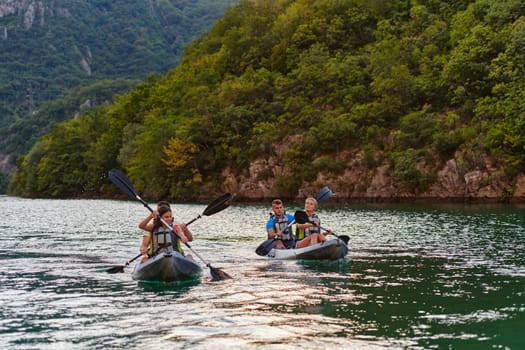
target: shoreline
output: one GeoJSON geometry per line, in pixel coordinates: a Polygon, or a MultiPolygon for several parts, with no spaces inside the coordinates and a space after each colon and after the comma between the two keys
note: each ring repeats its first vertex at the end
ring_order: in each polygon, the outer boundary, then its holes
{"type": "MultiPolygon", "coordinates": [[[[435,204],[440,205],[473,205],[477,206],[482,205],[504,205],[502,206],[525,205],[525,197],[499,198],[481,198],[471,197],[467,198],[455,197],[360,197],[338,197],[336,193],[328,203],[324,203],[323,206],[344,205],[394,205],[398,204],[405,205],[412,205],[416,204],[427,205],[435,204]]],[[[29,199],[60,199],[62,200],[73,199],[128,200],[134,200],[123,194],[109,194],[103,195],[91,193],[85,193],[76,196],[56,198],[52,197],[23,197],[6,194],[0,194],[2,196],[15,197],[29,199]]],[[[233,202],[243,204],[269,204],[274,198],[265,197],[255,198],[234,195],[233,202]]],[[[193,200],[189,201],[179,202],[172,198],[166,199],[173,203],[207,203],[219,195],[214,193],[207,197],[199,196],[193,200]]],[[[282,197],[278,197],[285,202],[290,204],[302,204],[305,198],[299,197],[292,198],[282,197]]],[[[161,199],[146,199],[151,202],[155,202],[161,199]]]]}

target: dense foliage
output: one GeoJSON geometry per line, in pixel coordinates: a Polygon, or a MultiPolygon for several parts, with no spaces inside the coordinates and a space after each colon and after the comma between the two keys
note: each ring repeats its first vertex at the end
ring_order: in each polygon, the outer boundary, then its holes
{"type": "Polygon", "coordinates": [[[113,103],[113,98],[115,94],[122,94],[130,91],[137,83],[136,81],[117,79],[116,80],[102,81],[97,82],[89,86],[80,87],[75,89],[63,98],[57,99],[44,103],[38,111],[23,118],[19,118],[12,122],[7,126],[0,128],[0,148],[4,153],[10,154],[14,160],[20,155],[27,153],[39,138],[50,130],[53,124],[71,119],[86,110],[98,105],[107,105],[113,103]]]}
{"type": "Polygon", "coordinates": [[[150,196],[188,198],[206,189],[214,189],[221,180],[221,171],[226,167],[241,175],[254,158],[271,156],[275,145],[285,141],[289,146],[283,160],[293,171],[293,176],[277,179],[282,194],[294,194],[303,181],[311,180],[321,170],[337,173],[345,168],[334,155],[356,147],[366,151],[371,169],[380,160],[373,158],[378,149],[389,160],[392,175],[412,191],[424,190],[435,179],[435,174],[422,172],[415,166],[419,160],[427,158],[438,166],[460,150],[465,155],[460,166],[475,170],[486,153],[501,159],[501,173],[509,178],[525,170],[525,80],[525,5],[521,0],[395,1],[371,0],[245,0],[228,12],[208,33],[188,47],[179,66],[164,78],[150,78],[128,94],[119,97],[115,104],[87,113],[84,117],[58,125],[19,160],[17,174],[10,190],[21,195],[67,196],[89,191],[106,193],[114,190],[103,177],[112,166],[125,170],[139,189],[150,196]]]}
{"type": "Polygon", "coordinates": [[[33,2],[14,0],[0,5],[0,26],[2,33],[0,44],[0,126],[6,126],[16,117],[23,117],[38,110],[44,102],[65,96],[72,88],[90,85],[101,80],[119,79],[143,80],[150,74],[165,73],[179,62],[184,46],[209,28],[235,0],[157,0],[153,1],[133,0],[92,0],[88,1],[48,0],[33,2]]]}

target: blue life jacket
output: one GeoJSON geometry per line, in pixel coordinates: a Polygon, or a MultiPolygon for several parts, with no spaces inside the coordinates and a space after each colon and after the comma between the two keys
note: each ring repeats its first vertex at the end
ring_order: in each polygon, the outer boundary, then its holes
{"type": "Polygon", "coordinates": [[[282,239],[285,240],[292,240],[293,238],[293,234],[291,226],[287,227],[288,226],[290,222],[289,223],[288,217],[284,211],[281,217],[277,217],[277,216],[274,212],[271,216],[271,220],[272,218],[274,222],[274,228],[275,230],[283,233],[282,239]]]}

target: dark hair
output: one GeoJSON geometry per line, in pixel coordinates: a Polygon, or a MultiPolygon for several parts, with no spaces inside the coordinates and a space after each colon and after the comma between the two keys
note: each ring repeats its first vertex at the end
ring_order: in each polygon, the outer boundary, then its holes
{"type": "Polygon", "coordinates": [[[279,199],[275,199],[272,201],[272,205],[281,205],[284,203],[279,199]]]}
{"type": "Polygon", "coordinates": [[[169,206],[161,205],[158,210],[159,215],[161,216],[167,212],[170,211],[171,213],[171,208],[169,206]]]}
{"type": "MultiPolygon", "coordinates": [[[[160,219],[161,216],[167,212],[171,212],[171,208],[170,207],[165,205],[161,205],[158,209],[159,218],[155,219],[154,224],[154,229],[159,227],[162,226],[162,222],[160,219]]],[[[172,223],[167,223],[170,224],[172,223]]]]}
{"type": "Polygon", "coordinates": [[[164,201],[160,201],[157,203],[157,207],[159,208],[163,206],[165,206],[169,208],[170,208],[170,203],[168,201],[162,200],[164,201]]]}

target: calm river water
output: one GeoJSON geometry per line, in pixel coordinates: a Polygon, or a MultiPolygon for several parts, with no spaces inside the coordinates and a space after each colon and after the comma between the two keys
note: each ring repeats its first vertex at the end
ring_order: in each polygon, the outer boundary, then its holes
{"type": "MultiPolygon", "coordinates": [[[[350,236],[350,253],[347,259],[337,262],[273,261],[255,255],[254,250],[265,238],[264,226],[270,206],[234,204],[220,213],[199,219],[190,226],[195,238],[192,247],[215,267],[222,267],[234,280],[213,282],[206,267],[200,281],[185,285],[142,283],[131,280],[131,265],[123,274],[107,274],[104,269],[123,264],[137,254],[142,235],[136,224],[149,213],[137,201],[85,200],[31,200],[2,196],[0,200],[0,317],[0,349],[393,349],[524,349],[525,343],[525,208],[513,206],[374,206],[321,207],[319,211],[324,226],[329,226],[337,233],[350,236]]],[[[175,204],[175,218],[185,222],[201,214],[206,204],[175,204]]],[[[289,212],[302,208],[290,205],[289,212]]]]}

